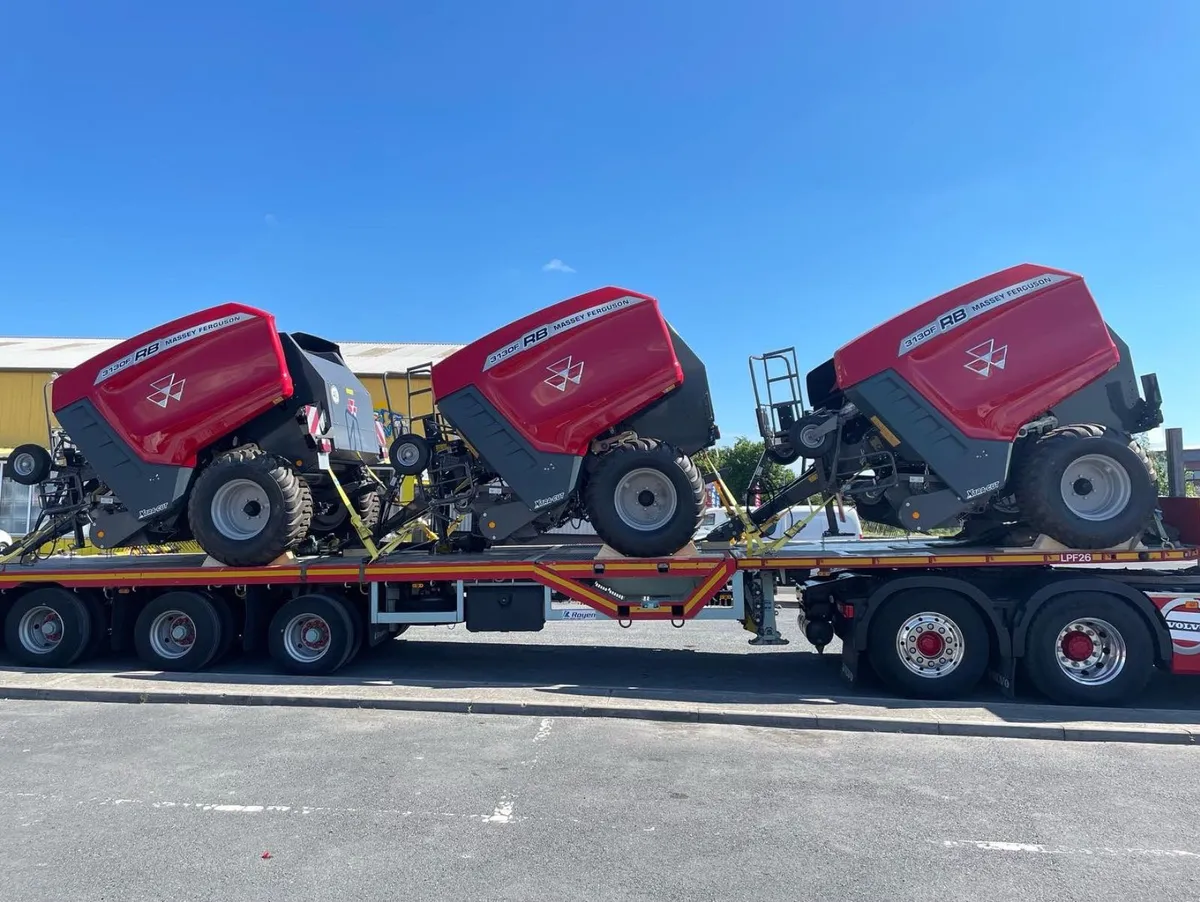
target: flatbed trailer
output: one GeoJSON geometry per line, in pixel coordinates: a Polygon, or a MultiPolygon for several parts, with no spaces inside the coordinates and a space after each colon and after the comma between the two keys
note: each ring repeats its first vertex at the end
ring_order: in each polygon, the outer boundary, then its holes
{"type": "Polygon", "coordinates": [[[889,692],[912,697],[953,698],[969,693],[987,675],[1012,697],[1020,674],[1035,691],[1061,703],[1116,704],[1137,696],[1156,668],[1175,674],[1200,674],[1200,548],[1189,546],[1147,550],[1089,552],[970,546],[950,541],[887,540],[816,544],[811,548],[759,557],[693,546],[668,559],[625,559],[601,545],[509,546],[478,554],[397,552],[375,560],[351,555],[302,559],[251,568],[226,567],[196,554],[57,556],[0,567],[0,605],[7,657],[22,666],[65,670],[104,650],[135,652],[148,667],[166,671],[202,671],[234,653],[267,653],[278,668],[293,674],[331,675],[367,648],[421,625],[462,624],[471,632],[540,631],[549,621],[660,620],[681,628],[698,620],[730,620],[751,633],[751,645],[788,644],[777,628],[777,587],[796,587],[800,629],[818,651],[840,638],[843,676],[852,683],[863,679],[868,664],[889,692]]]}

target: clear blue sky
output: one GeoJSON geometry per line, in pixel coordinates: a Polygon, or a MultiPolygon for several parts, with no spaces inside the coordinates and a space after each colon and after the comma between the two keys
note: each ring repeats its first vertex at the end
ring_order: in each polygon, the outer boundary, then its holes
{"type": "Polygon", "coordinates": [[[322,2],[60,2],[0,6],[0,334],[122,337],[184,312],[232,298],[265,307],[283,323],[341,340],[467,341],[521,314],[592,287],[612,283],[654,294],[709,365],[725,434],[753,430],[746,355],[796,342],[806,367],[893,313],[983,274],[1026,260],[1083,272],[1109,320],[1131,343],[1139,371],[1159,371],[1169,420],[1200,444],[1195,364],[1200,347],[1200,3],[1078,2],[691,2],[322,2]],[[574,271],[543,271],[555,259],[574,271]]]}

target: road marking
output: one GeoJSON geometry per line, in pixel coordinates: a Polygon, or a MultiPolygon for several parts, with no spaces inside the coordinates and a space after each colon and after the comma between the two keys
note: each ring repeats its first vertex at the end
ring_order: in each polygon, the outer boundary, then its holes
{"type": "Polygon", "coordinates": [[[538,730],[533,739],[534,743],[543,742],[549,735],[552,728],[552,721],[549,717],[542,720],[538,730]]]}
{"type": "Polygon", "coordinates": [[[513,811],[513,802],[508,800],[502,800],[495,808],[493,814],[484,818],[485,823],[498,823],[505,824],[514,822],[513,811]]]}
{"type": "MultiPolygon", "coordinates": [[[[0,798],[34,800],[38,802],[74,804],[78,807],[89,806],[127,808],[141,807],[159,810],[195,811],[204,813],[246,815],[279,815],[307,817],[314,815],[343,816],[348,815],[388,816],[397,818],[424,817],[471,820],[482,822],[510,823],[519,820],[512,816],[512,803],[505,798],[491,815],[469,814],[440,811],[416,811],[409,809],[369,808],[274,804],[247,804],[127,798],[95,797],[73,801],[59,794],[27,792],[0,793],[0,798]]],[[[33,822],[21,824],[26,827],[33,822]]]]}
{"type": "Polygon", "coordinates": [[[1017,852],[1052,855],[1111,856],[1136,856],[1200,858],[1200,853],[1182,850],[1143,848],[1114,848],[1110,847],[1080,848],[1049,846],[1042,844],[999,841],[982,841],[944,840],[940,843],[946,848],[963,848],[995,852],[1017,852]]]}

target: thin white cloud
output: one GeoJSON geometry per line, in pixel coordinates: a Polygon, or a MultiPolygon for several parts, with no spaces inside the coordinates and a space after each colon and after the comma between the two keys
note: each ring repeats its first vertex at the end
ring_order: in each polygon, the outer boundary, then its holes
{"type": "Polygon", "coordinates": [[[575,273],[577,271],[560,259],[555,258],[543,265],[542,270],[545,272],[575,273]]]}

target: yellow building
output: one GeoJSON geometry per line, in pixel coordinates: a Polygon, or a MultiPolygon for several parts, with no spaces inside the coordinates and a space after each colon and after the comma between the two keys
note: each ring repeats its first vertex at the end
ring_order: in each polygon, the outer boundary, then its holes
{"type": "MultiPolygon", "coordinates": [[[[120,342],[116,339],[0,338],[0,531],[15,536],[25,533],[37,518],[37,500],[35,491],[9,480],[4,473],[5,460],[12,448],[25,443],[47,444],[49,429],[58,425],[47,412],[48,386],[55,374],[64,372],[120,342]]],[[[432,411],[427,377],[415,377],[410,381],[414,396],[413,411],[408,409],[409,382],[404,376],[408,371],[439,360],[459,349],[460,345],[347,342],[340,344],[346,361],[370,392],[376,417],[390,436],[399,417],[422,416],[432,411]]]]}

